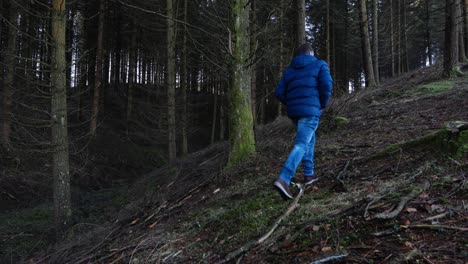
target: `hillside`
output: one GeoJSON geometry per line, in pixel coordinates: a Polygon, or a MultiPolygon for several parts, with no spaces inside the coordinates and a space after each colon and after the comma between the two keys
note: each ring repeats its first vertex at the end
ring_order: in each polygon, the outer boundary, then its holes
{"type": "MultiPolygon", "coordinates": [[[[235,257],[231,262],[252,263],[306,263],[336,257],[335,263],[399,263],[407,261],[429,263],[465,263],[468,258],[468,199],[467,190],[468,146],[467,125],[452,126],[449,132],[442,132],[449,121],[468,121],[468,78],[462,77],[444,80],[438,79],[437,69],[425,69],[402,76],[377,89],[356,93],[352,96],[334,101],[322,120],[316,146],[316,170],[320,178],[316,185],[308,188],[298,201],[299,205],[264,242],[235,257]]],[[[152,172],[136,183],[126,195],[131,202],[114,217],[114,221],[91,228],[73,228],[69,241],[30,258],[31,263],[217,263],[224,260],[227,254],[264,235],[291,204],[282,200],[272,187],[272,182],[277,175],[294,139],[294,128],[286,117],[257,129],[258,154],[238,167],[222,170],[227,158],[227,143],[220,143],[152,172]]],[[[299,171],[295,179],[302,178],[299,171]]]]}

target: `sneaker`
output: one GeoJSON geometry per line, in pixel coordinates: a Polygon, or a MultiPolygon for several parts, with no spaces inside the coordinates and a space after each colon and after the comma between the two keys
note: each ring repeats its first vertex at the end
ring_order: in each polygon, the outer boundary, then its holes
{"type": "Polygon", "coordinates": [[[284,199],[293,199],[293,195],[291,193],[288,185],[282,179],[278,179],[274,181],[274,186],[278,191],[283,198],[284,199]]]}
{"type": "Polygon", "coordinates": [[[304,185],[307,186],[312,184],[318,180],[318,177],[315,175],[311,175],[313,176],[304,176],[304,185]]]}

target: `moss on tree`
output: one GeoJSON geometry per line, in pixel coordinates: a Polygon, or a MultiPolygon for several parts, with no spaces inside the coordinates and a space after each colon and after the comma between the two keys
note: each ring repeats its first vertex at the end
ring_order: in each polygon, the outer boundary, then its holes
{"type": "Polygon", "coordinates": [[[253,128],[253,118],[251,109],[250,72],[248,65],[248,60],[250,55],[249,46],[248,26],[249,22],[249,8],[247,0],[234,0],[231,7],[232,22],[231,26],[232,38],[232,46],[230,64],[230,75],[229,104],[230,108],[229,117],[229,134],[231,147],[228,166],[236,165],[242,160],[247,158],[255,152],[255,144],[253,128]]]}

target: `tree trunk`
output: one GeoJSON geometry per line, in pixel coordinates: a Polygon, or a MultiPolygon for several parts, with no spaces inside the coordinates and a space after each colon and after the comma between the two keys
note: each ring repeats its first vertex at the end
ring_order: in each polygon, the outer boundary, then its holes
{"type": "Polygon", "coordinates": [[[330,42],[330,0],[326,0],[326,45],[327,57],[326,61],[329,65],[331,63],[330,59],[331,55],[330,42]]]}
{"type": "Polygon", "coordinates": [[[225,125],[224,108],[225,102],[224,98],[224,94],[222,93],[220,97],[220,113],[219,130],[219,137],[220,141],[224,141],[225,135],[225,125]]]}
{"type": "Polygon", "coordinates": [[[465,46],[465,35],[464,20],[463,11],[464,9],[461,0],[457,0],[457,13],[456,15],[458,20],[457,24],[459,35],[459,61],[461,62],[465,62],[467,58],[466,59],[465,46]]]}
{"type": "Polygon", "coordinates": [[[232,45],[230,67],[230,88],[228,101],[230,105],[229,112],[229,131],[230,145],[229,166],[234,165],[247,158],[255,152],[255,144],[253,128],[253,119],[251,109],[250,71],[246,64],[249,57],[249,41],[248,36],[249,14],[248,0],[233,0],[231,6],[231,18],[232,45]]]}
{"type": "Polygon", "coordinates": [[[403,13],[403,29],[402,31],[404,35],[404,67],[405,72],[408,72],[409,70],[409,66],[408,49],[408,45],[407,26],[407,7],[406,0],[403,0],[403,7],[402,5],[403,13]]]}
{"type": "Polygon", "coordinates": [[[167,70],[167,110],[168,132],[168,156],[170,161],[175,160],[176,156],[176,144],[175,103],[175,89],[176,83],[175,76],[176,78],[175,65],[175,53],[176,37],[175,39],[176,31],[174,19],[173,0],[167,0],[167,65],[168,69],[167,70]]]}
{"type": "Polygon", "coordinates": [[[218,101],[218,92],[216,86],[213,95],[214,99],[212,117],[212,124],[211,137],[211,141],[210,139],[211,144],[214,144],[215,140],[216,128],[217,115],[218,101]]]}
{"type": "Polygon", "coordinates": [[[104,29],[105,9],[105,0],[100,0],[99,16],[97,41],[96,72],[94,87],[94,93],[92,106],[90,128],[90,133],[91,137],[95,137],[96,133],[99,110],[100,96],[102,87],[103,61],[103,33],[104,29]]]}
{"type": "Polygon", "coordinates": [[[468,0],[464,0],[464,7],[463,5],[464,11],[464,19],[465,37],[465,45],[464,50],[465,48],[465,54],[468,54],[468,0]]]}
{"type": "Polygon", "coordinates": [[[62,238],[65,232],[71,223],[71,216],[72,212],[71,208],[70,193],[69,157],[68,144],[67,115],[66,76],[66,60],[65,51],[66,47],[65,43],[66,33],[66,14],[65,9],[66,5],[65,0],[52,0],[51,43],[51,118],[51,134],[52,152],[53,160],[52,165],[54,184],[54,210],[56,234],[58,238],[62,238]]]}
{"type": "Polygon", "coordinates": [[[392,69],[391,73],[391,77],[394,77],[395,75],[396,68],[395,65],[395,50],[394,35],[394,31],[393,6],[393,2],[394,1],[390,0],[390,33],[391,51],[391,65],[392,69]]]}
{"type": "MultiPolygon", "coordinates": [[[[13,100],[14,87],[13,86],[15,71],[16,58],[16,47],[17,31],[15,27],[10,26],[8,30],[8,38],[7,45],[4,62],[5,68],[3,83],[3,101],[2,124],[2,144],[5,149],[9,149],[10,145],[11,124],[11,120],[13,100]]],[[[8,19],[10,25],[15,25],[18,23],[16,21],[18,16],[16,4],[14,1],[10,1],[9,17],[8,19]]]]}
{"type": "MultiPolygon", "coordinates": [[[[280,21],[280,28],[279,32],[280,36],[279,63],[278,76],[279,80],[282,76],[284,64],[283,65],[284,57],[284,44],[283,29],[284,13],[283,9],[284,5],[284,0],[280,0],[280,13],[279,17],[280,21]]],[[[282,115],[282,104],[278,99],[278,104],[277,111],[278,117],[282,115]]]]}
{"type": "Polygon", "coordinates": [[[366,79],[366,87],[375,87],[376,85],[374,73],[373,68],[371,50],[369,34],[368,19],[367,13],[366,0],[359,0],[360,14],[361,26],[360,24],[362,40],[363,57],[366,79]]]}
{"type": "Polygon", "coordinates": [[[118,12],[116,22],[117,20],[116,29],[116,45],[114,49],[115,57],[114,55],[115,61],[113,61],[114,75],[113,77],[114,81],[114,91],[118,91],[121,83],[121,15],[119,11],[114,12],[118,12]]]}
{"type": "MultiPolygon", "coordinates": [[[[73,25],[75,18],[75,12],[74,8],[70,8],[73,9],[68,11],[67,25],[66,32],[67,30],[66,37],[66,61],[67,65],[71,65],[72,63],[72,58],[74,51],[73,47],[74,29],[73,25]]],[[[72,67],[70,66],[71,67],[67,67],[67,73],[66,71],[67,81],[67,93],[69,93],[71,89],[70,89],[72,85],[72,67]]]]}
{"type": "MultiPolygon", "coordinates": [[[[137,57],[136,59],[137,39],[137,29],[136,22],[135,19],[132,23],[132,27],[133,27],[131,34],[131,41],[129,53],[128,80],[128,87],[127,92],[128,96],[127,105],[127,123],[131,120],[133,111],[134,98],[134,76],[136,75],[135,70],[136,66],[135,68],[137,57]]],[[[126,74],[125,72],[122,76],[125,78],[126,74]]],[[[126,63],[123,64],[126,65],[126,63]]]]}
{"type": "MultiPolygon", "coordinates": [[[[257,124],[257,67],[255,61],[251,66],[251,86],[252,114],[254,121],[254,125],[257,124]]],[[[255,56],[256,50],[256,29],[255,29],[257,21],[256,20],[256,0],[250,0],[251,9],[250,30],[250,48],[252,55],[251,57],[256,60],[255,56]]]]}
{"type": "Polygon", "coordinates": [[[379,82],[379,53],[378,44],[379,40],[378,15],[378,0],[373,0],[373,52],[373,62],[374,70],[375,80],[378,85],[379,82]]]}
{"type": "Polygon", "coordinates": [[[296,28],[296,47],[298,47],[301,45],[306,43],[305,24],[305,0],[296,0],[297,15],[296,28]]]}
{"type": "Polygon", "coordinates": [[[445,31],[445,38],[444,61],[444,75],[448,77],[453,74],[453,70],[457,62],[459,56],[458,47],[458,35],[457,24],[458,20],[456,16],[457,2],[460,0],[446,0],[446,10],[445,14],[446,18],[445,31]]]}
{"type": "Polygon", "coordinates": [[[181,135],[182,139],[181,146],[181,152],[182,156],[188,155],[188,149],[187,128],[187,91],[188,87],[187,64],[187,54],[188,50],[187,47],[188,43],[187,38],[188,30],[187,26],[188,18],[188,0],[184,0],[184,25],[183,48],[181,76],[182,109],[181,118],[181,135]]]}
{"type": "Polygon", "coordinates": [[[86,90],[87,72],[87,61],[89,57],[85,53],[86,48],[85,27],[85,22],[83,14],[82,15],[81,11],[77,13],[77,30],[79,38],[78,43],[78,53],[79,59],[78,57],[79,69],[78,82],[77,101],[78,99],[77,105],[78,109],[77,114],[77,119],[81,121],[84,117],[84,112],[83,105],[84,95],[86,90]]]}
{"type": "Polygon", "coordinates": [[[397,68],[398,66],[397,71],[398,75],[401,75],[402,71],[401,52],[402,54],[401,35],[401,16],[401,1],[403,0],[398,0],[397,3],[397,68]]]}
{"type": "Polygon", "coordinates": [[[429,66],[432,66],[433,63],[432,58],[432,47],[431,34],[430,29],[431,31],[430,24],[430,12],[431,14],[430,8],[431,4],[431,0],[426,0],[426,41],[427,51],[427,55],[429,62],[429,66]]]}

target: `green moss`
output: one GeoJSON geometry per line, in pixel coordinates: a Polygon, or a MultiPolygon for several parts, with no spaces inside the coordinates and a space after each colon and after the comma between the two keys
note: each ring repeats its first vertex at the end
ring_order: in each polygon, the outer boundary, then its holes
{"type": "Polygon", "coordinates": [[[468,152],[468,130],[463,130],[465,131],[461,131],[458,136],[454,141],[455,141],[456,150],[455,155],[456,158],[463,158],[468,152]]]}
{"type": "Polygon", "coordinates": [[[229,238],[229,243],[235,243],[238,241],[246,241],[255,238],[266,231],[272,224],[275,219],[280,215],[289,203],[283,201],[276,192],[270,190],[259,193],[249,194],[249,199],[225,199],[210,207],[210,209],[203,212],[198,213],[195,217],[197,221],[202,229],[208,229],[216,233],[216,237],[221,241],[229,238]]]}
{"type": "Polygon", "coordinates": [[[52,234],[51,228],[53,221],[53,208],[51,204],[50,206],[42,206],[30,209],[20,209],[10,212],[4,212],[0,214],[0,233],[4,239],[0,240],[0,262],[13,256],[13,259],[18,256],[27,256],[33,251],[44,247],[49,243],[50,243],[53,236],[44,236],[48,233],[52,234]],[[36,234],[43,234],[39,236],[36,234]]]}
{"type": "Polygon", "coordinates": [[[402,149],[410,149],[420,147],[431,148],[435,150],[455,156],[457,158],[462,158],[468,151],[468,130],[464,127],[468,127],[468,123],[461,121],[454,121],[446,124],[446,127],[417,139],[399,143],[390,145],[382,151],[371,158],[380,158],[394,153],[402,149]]]}
{"type": "Polygon", "coordinates": [[[450,70],[449,75],[449,77],[460,77],[464,76],[464,74],[461,70],[460,67],[454,67],[454,68],[450,70]]]}
{"type": "Polygon", "coordinates": [[[411,95],[422,96],[427,96],[436,95],[445,91],[452,89],[454,85],[453,81],[448,80],[444,80],[442,81],[438,81],[418,86],[415,90],[410,92],[411,95]]]}
{"type": "Polygon", "coordinates": [[[335,116],[337,117],[334,117],[333,121],[336,127],[339,128],[346,124],[350,123],[349,122],[348,118],[340,116],[335,116]]]}

